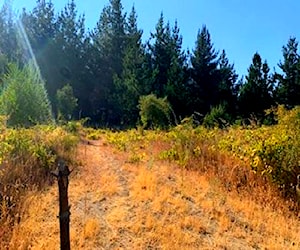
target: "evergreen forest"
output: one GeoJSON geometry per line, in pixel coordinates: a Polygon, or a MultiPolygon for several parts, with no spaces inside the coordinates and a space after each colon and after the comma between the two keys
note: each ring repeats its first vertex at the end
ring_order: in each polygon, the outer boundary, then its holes
{"type": "Polygon", "coordinates": [[[19,120],[10,121],[12,125],[36,123],[32,117],[27,121],[21,121],[16,102],[20,106],[32,110],[32,105],[27,104],[29,99],[38,106],[31,112],[43,114],[37,121],[43,121],[48,117],[50,108],[54,118],[67,120],[87,118],[90,125],[97,127],[106,127],[123,129],[135,127],[141,123],[145,126],[164,126],[175,125],[185,118],[193,116],[195,121],[209,127],[217,126],[222,127],[232,124],[248,124],[252,121],[262,124],[274,124],[274,117],[265,111],[275,106],[282,105],[290,109],[300,104],[300,62],[298,50],[298,42],[295,37],[287,38],[287,44],[282,46],[282,59],[278,62],[279,72],[271,72],[267,62],[258,52],[254,54],[245,77],[239,76],[223,48],[215,48],[208,28],[204,23],[195,36],[195,46],[188,52],[182,46],[183,37],[180,32],[180,23],[171,23],[164,19],[163,11],[159,16],[153,33],[146,39],[142,39],[143,32],[138,23],[138,14],[133,6],[130,12],[125,14],[121,0],[110,0],[99,14],[99,20],[93,29],[86,29],[85,16],[79,13],[74,0],[69,1],[63,9],[57,12],[53,3],[49,1],[37,0],[35,8],[23,11],[17,15],[12,10],[10,1],[5,2],[0,12],[0,74],[2,75],[0,84],[0,111],[2,115],[9,115],[13,120],[15,115],[19,120]],[[8,88],[9,82],[24,82],[24,84],[14,87],[22,92],[23,98],[16,98],[8,88]],[[29,81],[42,83],[42,87],[38,88],[37,92],[25,84],[29,81]],[[30,47],[24,45],[24,39],[30,47]],[[43,112],[39,111],[44,106],[43,112]]]}

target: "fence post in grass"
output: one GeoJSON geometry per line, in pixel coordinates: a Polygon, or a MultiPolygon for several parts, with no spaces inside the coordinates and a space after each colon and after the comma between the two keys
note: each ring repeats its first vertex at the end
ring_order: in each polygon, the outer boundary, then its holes
{"type": "Polygon", "coordinates": [[[59,191],[59,216],[58,216],[60,224],[60,242],[61,250],[70,250],[70,231],[69,227],[70,221],[70,207],[68,203],[68,186],[69,182],[68,177],[71,172],[70,171],[68,167],[63,160],[59,160],[58,163],[58,172],[51,174],[53,175],[57,178],[59,191]]]}

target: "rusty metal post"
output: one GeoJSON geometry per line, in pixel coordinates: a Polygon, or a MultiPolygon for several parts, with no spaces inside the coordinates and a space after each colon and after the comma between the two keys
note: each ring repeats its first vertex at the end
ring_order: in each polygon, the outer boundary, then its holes
{"type": "Polygon", "coordinates": [[[57,179],[58,183],[59,193],[59,216],[58,216],[60,224],[60,242],[61,250],[70,250],[70,231],[69,227],[70,221],[70,207],[68,203],[68,186],[69,182],[68,177],[70,173],[70,171],[68,167],[63,160],[59,160],[58,165],[58,173],[52,173],[57,179]]]}

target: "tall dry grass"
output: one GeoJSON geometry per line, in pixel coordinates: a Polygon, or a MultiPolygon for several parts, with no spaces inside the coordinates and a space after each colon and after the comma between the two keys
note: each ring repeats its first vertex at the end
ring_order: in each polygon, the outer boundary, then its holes
{"type": "Polygon", "coordinates": [[[0,134],[0,222],[1,226],[0,231],[1,240],[0,247],[3,250],[10,240],[12,230],[16,224],[20,223],[22,212],[24,208],[23,202],[28,194],[33,191],[41,190],[53,183],[53,179],[50,174],[56,167],[56,161],[58,157],[62,158],[70,162],[74,156],[76,144],[78,140],[76,136],[69,133],[60,127],[50,126],[38,126],[28,129],[21,128],[17,129],[8,129],[3,125],[0,134]]]}

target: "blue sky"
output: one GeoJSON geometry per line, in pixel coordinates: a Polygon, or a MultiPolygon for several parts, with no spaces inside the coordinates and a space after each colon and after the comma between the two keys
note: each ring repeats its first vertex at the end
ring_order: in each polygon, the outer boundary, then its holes
{"type": "MultiPolygon", "coordinates": [[[[299,29],[300,17],[299,13],[300,7],[300,0],[295,0],[198,0],[123,0],[124,11],[129,12],[133,4],[134,4],[138,14],[138,22],[139,26],[144,32],[144,39],[148,39],[150,32],[155,30],[154,29],[162,10],[166,20],[172,24],[177,20],[183,39],[183,44],[184,48],[194,49],[197,33],[204,23],[210,31],[214,45],[217,50],[225,49],[230,61],[235,64],[235,69],[240,76],[245,75],[255,52],[259,52],[263,59],[266,59],[272,71],[282,57],[281,47],[286,44],[290,36],[295,36],[298,40],[300,37],[300,27],[299,29]]],[[[86,18],[86,26],[90,28],[94,27],[104,6],[108,4],[108,0],[75,0],[80,14],[85,12],[86,18]]],[[[36,0],[14,0],[14,9],[20,10],[24,7],[30,11],[35,5],[36,0]]],[[[61,10],[68,0],[52,0],[57,10],[61,10]]]]}

